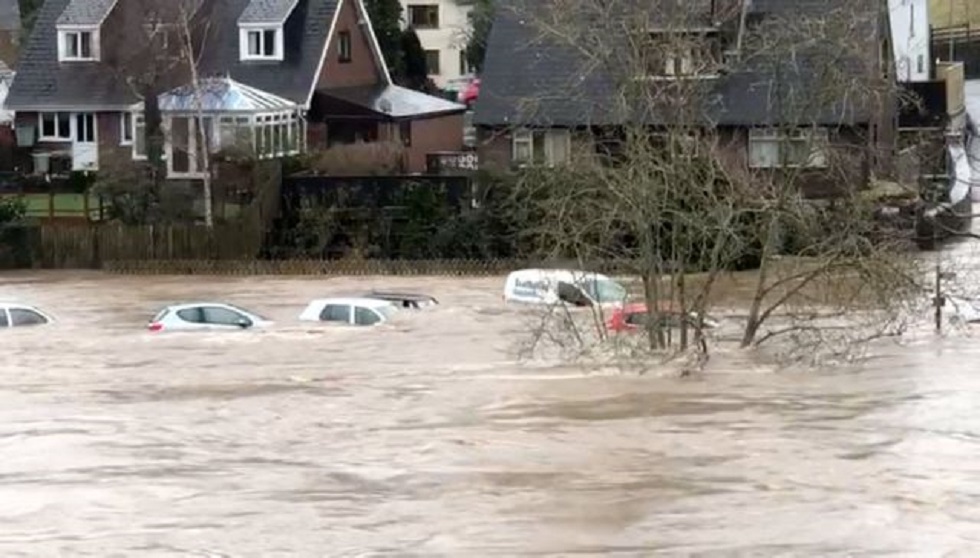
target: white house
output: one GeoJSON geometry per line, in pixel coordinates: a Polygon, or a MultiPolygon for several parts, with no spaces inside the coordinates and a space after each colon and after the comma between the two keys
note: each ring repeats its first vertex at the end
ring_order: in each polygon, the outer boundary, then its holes
{"type": "Polygon", "coordinates": [[[9,92],[9,89],[14,77],[14,73],[0,59],[0,124],[9,124],[13,122],[14,116],[13,111],[6,110],[4,106],[5,101],[9,92]]]}
{"type": "Polygon", "coordinates": [[[897,78],[901,82],[922,82],[931,80],[930,39],[928,0],[889,0],[889,18],[897,78]]]}
{"type": "Polygon", "coordinates": [[[464,0],[402,0],[404,25],[415,28],[426,54],[431,79],[441,88],[460,89],[471,71],[466,61],[466,53],[465,49],[469,32],[469,24],[468,15],[471,9],[471,2],[464,0]]]}

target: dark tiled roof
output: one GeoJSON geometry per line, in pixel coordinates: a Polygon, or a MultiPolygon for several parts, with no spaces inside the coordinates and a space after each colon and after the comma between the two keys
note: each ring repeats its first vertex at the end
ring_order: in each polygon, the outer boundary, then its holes
{"type": "MultiPolygon", "coordinates": [[[[205,0],[200,13],[209,23],[200,69],[203,76],[229,76],[240,82],[301,104],[307,102],[315,80],[321,57],[339,0],[300,0],[284,25],[285,54],[282,62],[239,61],[238,21],[250,0],[205,0]]],[[[79,0],[47,0],[39,11],[35,26],[19,63],[19,70],[8,98],[8,105],[13,108],[90,108],[127,106],[138,101],[123,76],[104,62],[94,62],[59,64],[57,60],[57,38],[56,23],[68,4],[79,0]]]]}
{"type": "Polygon", "coordinates": [[[8,108],[17,109],[28,108],[113,107],[127,105],[137,100],[132,92],[107,64],[94,62],[59,64],[57,58],[57,37],[56,22],[71,0],[46,0],[38,13],[34,28],[19,61],[17,73],[7,101],[8,108]]]}
{"type": "Polygon", "coordinates": [[[298,0],[251,0],[239,19],[239,23],[279,23],[285,20],[297,4],[298,0]]]}
{"type": "Polygon", "coordinates": [[[339,0],[300,0],[285,23],[284,30],[285,52],[283,61],[239,61],[238,18],[244,11],[251,0],[216,0],[210,14],[210,25],[214,31],[209,34],[201,65],[203,74],[227,75],[240,82],[301,104],[307,103],[312,90],[323,51],[339,0]]]}
{"type": "Polygon", "coordinates": [[[98,25],[103,21],[118,0],[71,0],[56,21],[58,25],[98,25]]]}
{"type": "Polygon", "coordinates": [[[18,0],[0,0],[0,30],[19,30],[21,27],[19,4],[18,0]]]}
{"type": "MultiPolygon", "coordinates": [[[[614,125],[638,119],[653,124],[667,123],[671,112],[640,105],[625,108],[612,105],[623,98],[619,93],[623,76],[616,76],[618,69],[588,59],[575,47],[542,37],[525,13],[505,8],[499,11],[490,34],[481,81],[480,95],[475,107],[474,124],[480,126],[507,126],[512,125],[555,126],[614,125]]],[[[810,90],[817,89],[816,77],[810,69],[805,56],[776,61],[768,60],[764,64],[744,61],[737,70],[705,82],[700,94],[704,100],[703,114],[718,125],[751,125],[774,124],[780,118],[771,99],[797,95],[800,99],[810,90]]],[[[827,100],[826,106],[818,109],[810,99],[798,105],[812,107],[808,114],[794,116],[818,123],[863,122],[869,118],[868,112],[847,99],[827,100]]],[[[815,0],[755,0],[755,8],[762,15],[787,17],[817,9],[815,0]]],[[[819,0],[824,9],[837,2],[859,2],[863,0],[819,0]]],[[[607,61],[616,58],[611,55],[601,60],[607,61]]],[[[613,46],[614,38],[604,43],[613,46]]],[[[852,68],[847,62],[841,67],[852,68]]]]}

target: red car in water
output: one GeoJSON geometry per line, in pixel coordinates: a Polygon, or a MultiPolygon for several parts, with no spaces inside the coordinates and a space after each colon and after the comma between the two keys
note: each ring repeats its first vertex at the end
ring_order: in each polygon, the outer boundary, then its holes
{"type": "MultiPolygon", "coordinates": [[[[609,331],[616,332],[622,332],[643,331],[650,316],[646,303],[630,303],[612,310],[606,324],[609,331]]],[[[660,319],[664,320],[667,327],[677,328],[681,325],[680,313],[668,302],[660,305],[659,314],[660,319]]],[[[717,322],[712,319],[705,317],[704,324],[706,328],[712,328],[717,326],[717,322]]],[[[690,313],[687,318],[689,324],[693,324],[697,318],[694,314],[690,313]]]]}
{"type": "Polygon", "coordinates": [[[476,101],[479,95],[480,83],[480,78],[474,78],[464,87],[460,91],[458,95],[458,102],[465,104],[469,107],[476,101]]]}

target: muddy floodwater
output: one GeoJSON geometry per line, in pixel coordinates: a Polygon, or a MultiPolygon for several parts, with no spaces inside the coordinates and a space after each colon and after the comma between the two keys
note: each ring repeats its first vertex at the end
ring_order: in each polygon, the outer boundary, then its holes
{"type": "Polygon", "coordinates": [[[326,279],[114,277],[90,272],[0,275],[0,299],[35,303],[61,320],[53,326],[0,331],[0,556],[181,556],[740,556],[977,556],[980,546],[980,340],[963,334],[940,339],[927,335],[879,348],[879,356],[862,365],[812,371],[776,370],[745,357],[717,355],[702,378],[686,379],[583,369],[554,362],[516,363],[512,349],[527,320],[500,301],[502,279],[361,278],[326,279]],[[373,287],[426,290],[443,304],[375,329],[326,329],[294,321],[310,298],[362,291],[373,287]],[[147,320],[165,303],[217,297],[276,319],[270,331],[159,334],[145,331],[147,320]]]}

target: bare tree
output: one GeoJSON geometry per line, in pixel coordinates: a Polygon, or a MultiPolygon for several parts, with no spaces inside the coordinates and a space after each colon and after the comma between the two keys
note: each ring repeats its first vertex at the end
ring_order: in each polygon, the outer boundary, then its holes
{"type": "MultiPolygon", "coordinates": [[[[799,346],[841,346],[829,332],[844,332],[859,342],[903,331],[911,298],[921,296],[922,272],[900,237],[878,227],[866,188],[872,177],[891,173],[893,144],[886,140],[898,93],[881,53],[879,4],[872,1],[831,1],[817,10],[793,11],[781,6],[760,20],[743,1],[526,0],[514,0],[500,9],[531,30],[533,38],[520,48],[559,49],[579,65],[567,68],[569,88],[559,94],[576,96],[576,84],[604,84],[601,107],[592,90],[582,99],[583,121],[571,134],[570,156],[551,157],[521,172],[515,199],[530,237],[547,257],[577,260],[584,268],[602,262],[638,279],[650,314],[646,322],[647,348],[662,352],[707,351],[705,317],[725,300],[733,268],[756,267],[748,291],[749,308],[738,344],[746,348],[784,337],[799,346]],[[842,327],[834,320],[861,315],[868,327],[842,327]],[[752,92],[749,102],[733,102],[738,89],[752,92]],[[668,317],[680,316],[675,328],[668,317]]],[[[549,126],[538,111],[548,99],[520,99],[528,126],[549,126]]]]}
{"type": "Polygon", "coordinates": [[[202,177],[205,225],[209,228],[214,227],[212,185],[211,156],[212,149],[211,130],[206,127],[203,97],[204,93],[203,89],[204,85],[200,73],[200,61],[208,30],[206,23],[195,25],[195,14],[185,3],[178,6],[177,23],[179,29],[181,57],[186,64],[190,75],[190,84],[196,116],[195,128],[199,147],[191,156],[197,159],[202,177]]]}

